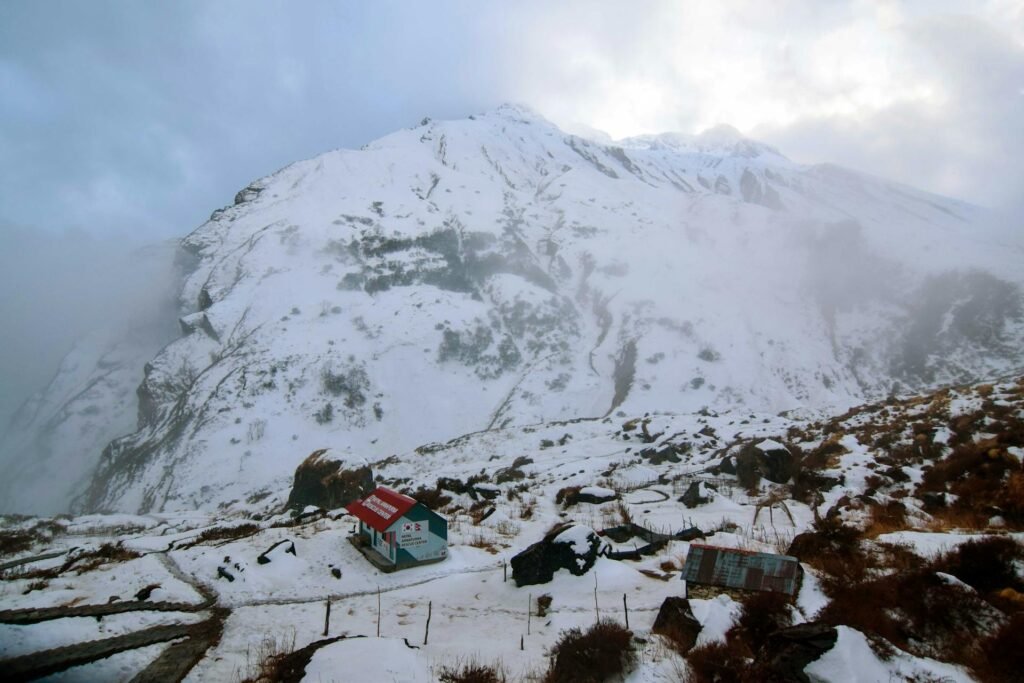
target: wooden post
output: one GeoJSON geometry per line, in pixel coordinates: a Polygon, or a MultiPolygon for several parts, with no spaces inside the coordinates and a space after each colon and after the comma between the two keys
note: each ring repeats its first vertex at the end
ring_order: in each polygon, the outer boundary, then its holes
{"type": "Polygon", "coordinates": [[[596,571],[594,577],[595,578],[594,595],[596,621],[600,623],[600,617],[597,592],[598,591],[597,576],[596,571]]]}
{"type": "Polygon", "coordinates": [[[329,631],[330,616],[331,612],[331,600],[329,596],[326,601],[325,625],[324,626],[323,636],[326,637],[329,631]]]}
{"type": "Polygon", "coordinates": [[[531,623],[532,607],[532,593],[528,597],[528,627],[527,634],[530,634],[531,623]]]}
{"type": "Polygon", "coordinates": [[[503,582],[507,582],[507,561],[503,559],[503,582]]]}
{"type": "Polygon", "coordinates": [[[623,596],[623,600],[625,620],[625,625],[628,630],[629,628],[628,607],[627,600],[627,596],[624,592],[623,596]]]}
{"type": "Polygon", "coordinates": [[[523,651],[524,649],[524,636],[521,635],[520,650],[523,651]]]}
{"type": "Polygon", "coordinates": [[[428,644],[429,628],[431,618],[432,610],[432,602],[428,601],[428,613],[426,622],[425,633],[423,644],[426,645],[428,644]]]}
{"type": "Polygon", "coordinates": [[[380,589],[378,584],[377,591],[377,605],[378,609],[377,622],[376,635],[379,639],[380,635],[381,609],[380,589]]]}

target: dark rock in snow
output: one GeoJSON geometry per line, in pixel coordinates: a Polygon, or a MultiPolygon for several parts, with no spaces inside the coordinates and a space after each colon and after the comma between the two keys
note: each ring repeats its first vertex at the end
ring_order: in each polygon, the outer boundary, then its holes
{"type": "Polygon", "coordinates": [[[837,629],[824,623],[810,622],[782,629],[770,635],[761,656],[766,660],[771,670],[783,680],[809,683],[809,679],[803,670],[809,664],[831,649],[835,645],[838,635],[837,629]]]}
{"type": "Polygon", "coordinates": [[[344,468],[345,461],[332,455],[326,448],[314,452],[296,468],[293,486],[288,501],[288,508],[301,509],[311,504],[325,509],[334,509],[345,506],[364,497],[373,491],[375,487],[370,467],[363,462],[352,468],[344,468]]]}
{"type": "Polygon", "coordinates": [[[594,486],[596,487],[585,487],[580,490],[576,498],[576,502],[584,503],[599,504],[620,498],[614,490],[594,486]]]}
{"type": "Polygon", "coordinates": [[[677,463],[682,462],[682,457],[689,453],[692,449],[692,444],[685,442],[681,444],[668,444],[659,449],[653,448],[649,448],[639,451],[639,455],[647,460],[652,464],[659,465],[666,462],[677,463]]]}
{"type": "Polygon", "coordinates": [[[566,569],[576,576],[584,575],[594,564],[603,544],[599,537],[593,530],[583,526],[570,524],[558,527],[549,533],[540,541],[532,545],[511,559],[512,576],[518,586],[532,585],[550,582],[557,570],[566,569]]]}
{"type": "Polygon", "coordinates": [[[500,492],[500,488],[491,484],[482,483],[473,485],[470,489],[471,495],[475,500],[477,495],[478,496],[486,500],[493,500],[497,498],[500,492]]]}
{"type": "Polygon", "coordinates": [[[138,591],[135,595],[136,600],[141,601],[148,600],[151,596],[153,591],[161,587],[160,584],[150,584],[138,591]]]}
{"type": "Polygon", "coordinates": [[[274,544],[265,552],[258,556],[257,561],[260,564],[267,564],[272,561],[270,556],[273,551],[279,547],[287,545],[286,546],[283,552],[296,555],[294,542],[289,539],[284,539],[274,544]]]}
{"type": "Polygon", "coordinates": [[[736,469],[736,465],[734,456],[730,455],[724,458],[719,465],[711,470],[715,473],[722,473],[735,475],[737,471],[736,469]]]}
{"type": "Polygon", "coordinates": [[[437,489],[450,491],[451,493],[462,494],[468,493],[468,489],[467,484],[458,478],[441,477],[437,479],[436,485],[437,489]]]}
{"type": "Polygon", "coordinates": [[[677,645],[681,654],[689,651],[695,644],[702,627],[699,621],[694,617],[688,599],[671,596],[665,599],[660,608],[652,629],[653,633],[667,637],[677,645]]]}
{"type": "Polygon", "coordinates": [[[229,582],[233,582],[235,579],[233,575],[229,572],[222,566],[218,566],[217,571],[219,578],[226,578],[229,582]]]}
{"type": "Polygon", "coordinates": [[[787,483],[793,475],[794,458],[788,449],[780,443],[770,440],[765,440],[755,445],[758,455],[758,468],[764,478],[775,483],[787,483]]]}
{"type": "Polygon", "coordinates": [[[946,492],[925,492],[920,496],[926,510],[931,510],[945,508],[947,504],[946,492]]]}
{"type": "Polygon", "coordinates": [[[710,492],[707,489],[707,485],[703,482],[694,481],[690,485],[686,491],[679,499],[687,508],[694,508],[707,503],[711,500],[710,492]]]}

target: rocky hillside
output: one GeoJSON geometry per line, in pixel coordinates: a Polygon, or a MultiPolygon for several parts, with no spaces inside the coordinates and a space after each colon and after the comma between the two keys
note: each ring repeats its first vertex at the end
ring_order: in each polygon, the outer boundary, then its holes
{"type": "Polygon", "coordinates": [[[864,404],[825,419],[805,420],[747,411],[633,415],[497,428],[367,463],[332,451],[315,451],[298,469],[293,484],[223,510],[41,519],[0,516],[0,670],[29,678],[63,670],[74,680],[467,680],[450,674],[470,665],[503,674],[482,680],[554,681],[575,628],[587,633],[598,619],[619,636],[595,649],[619,653],[627,681],[805,680],[818,681],[1008,681],[1020,670],[1024,616],[1024,376],[990,383],[949,387],[927,394],[864,404]],[[337,505],[372,489],[376,482],[409,492],[448,520],[447,560],[383,574],[346,541],[356,521],[337,505]],[[679,580],[694,543],[795,556],[803,570],[794,595],[744,592],[679,580]]]}
{"type": "Polygon", "coordinates": [[[507,107],[462,121],[424,122],[353,151],[339,150],[291,166],[251,184],[181,243],[187,274],[181,292],[181,336],[147,363],[138,395],[138,429],[108,445],[78,509],[139,511],[218,506],[282,486],[306,454],[327,446],[371,459],[408,452],[424,443],[502,427],[659,411],[822,411],[927,386],[991,376],[1015,367],[1023,335],[1020,248],[986,238],[982,209],[831,166],[800,166],[774,150],[722,128],[701,136],[646,136],[610,145],[568,135],[527,110],[507,107]]]}

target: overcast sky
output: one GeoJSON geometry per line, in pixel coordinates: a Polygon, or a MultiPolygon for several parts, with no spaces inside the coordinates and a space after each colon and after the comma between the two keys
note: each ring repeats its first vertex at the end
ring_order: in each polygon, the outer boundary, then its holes
{"type": "Polygon", "coordinates": [[[527,104],[562,126],[581,123],[621,136],[667,130],[693,132],[725,122],[803,162],[832,161],[984,204],[1006,203],[1020,196],[1024,135],[1024,3],[1017,1],[826,2],[806,0],[711,2],[291,2],[66,2],[11,0],[0,7],[0,226],[178,236],[193,228],[245,184],[290,162],[338,147],[354,147],[424,117],[462,117],[509,100],[527,104]]]}
{"type": "MultiPolygon", "coordinates": [[[[814,0],[499,2],[340,2],[207,2],[6,0],[0,4],[0,253],[17,248],[20,268],[0,272],[0,316],[11,329],[11,303],[33,295],[16,273],[45,269],[46,240],[61,242],[67,272],[90,283],[96,266],[74,264],[77,243],[89,243],[80,253],[95,254],[112,238],[142,242],[185,235],[250,181],[293,161],[337,147],[355,147],[425,117],[458,118],[510,101],[526,104],[564,127],[591,126],[617,137],[669,130],[693,132],[725,122],[803,162],[830,161],[985,205],[1020,205],[1024,189],[1024,1],[845,1],[814,0]]],[[[47,304],[31,307],[42,315],[61,316],[66,280],[53,279],[47,304]]],[[[30,320],[19,323],[28,348],[35,344],[30,320]]],[[[0,381],[14,371],[0,366],[0,381]]]]}

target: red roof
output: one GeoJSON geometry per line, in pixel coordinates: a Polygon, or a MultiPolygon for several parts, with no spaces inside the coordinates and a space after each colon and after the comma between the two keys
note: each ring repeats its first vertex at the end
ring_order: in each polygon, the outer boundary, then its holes
{"type": "Polygon", "coordinates": [[[385,532],[394,522],[400,518],[418,502],[413,499],[384,487],[378,487],[374,492],[362,500],[351,504],[346,507],[347,511],[378,532],[385,532]]]}

